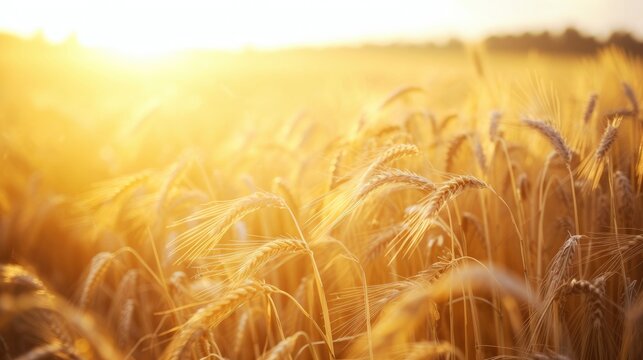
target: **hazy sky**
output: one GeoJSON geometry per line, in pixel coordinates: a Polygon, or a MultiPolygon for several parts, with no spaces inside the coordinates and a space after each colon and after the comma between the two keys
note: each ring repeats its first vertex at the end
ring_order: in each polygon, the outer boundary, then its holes
{"type": "Polygon", "coordinates": [[[101,1],[79,0],[0,0],[0,30],[8,30],[28,35],[42,28],[49,39],[59,40],[74,32],[83,44],[125,50],[162,50],[188,48],[237,48],[250,45],[257,47],[280,47],[289,45],[343,43],[374,41],[438,39],[453,36],[469,39],[479,38],[490,33],[548,29],[556,31],[572,25],[586,32],[603,36],[614,30],[626,29],[643,38],[643,0],[440,0],[350,1],[342,0],[307,1],[303,0],[232,0],[228,1],[178,0],[123,0],[101,1]]]}

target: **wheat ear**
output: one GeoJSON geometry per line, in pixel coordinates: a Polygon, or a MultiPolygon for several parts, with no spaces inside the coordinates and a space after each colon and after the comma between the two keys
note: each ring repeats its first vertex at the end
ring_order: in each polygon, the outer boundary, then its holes
{"type": "Polygon", "coordinates": [[[633,116],[637,116],[639,112],[639,104],[635,93],[633,89],[629,83],[623,82],[622,86],[625,94],[629,101],[632,108],[631,110],[633,114],[633,116]]]}
{"type": "Polygon", "coordinates": [[[617,210],[618,217],[619,217],[624,228],[626,228],[632,224],[634,209],[634,201],[635,197],[632,185],[628,176],[623,171],[617,170],[614,175],[617,210]]]}
{"type": "Polygon", "coordinates": [[[118,343],[119,347],[123,348],[128,345],[130,341],[132,325],[134,318],[134,313],[136,304],[135,300],[130,298],[124,304],[119,317],[118,326],[118,343]]]}
{"type": "Polygon", "coordinates": [[[597,102],[598,98],[598,94],[592,93],[594,94],[591,94],[588,100],[583,117],[583,122],[584,124],[588,124],[592,118],[597,102]]]}
{"type": "Polygon", "coordinates": [[[171,253],[183,252],[176,260],[176,264],[186,260],[193,261],[207,253],[209,249],[216,245],[232,225],[245,216],[260,209],[272,207],[275,208],[285,208],[286,204],[282,198],[271,193],[263,192],[257,192],[248,196],[223,204],[216,204],[176,223],[181,224],[190,221],[202,221],[202,223],[187,231],[178,236],[170,245],[173,247],[171,253]]]}
{"type": "Polygon", "coordinates": [[[368,179],[379,169],[383,166],[395,160],[403,158],[403,157],[412,156],[419,154],[419,150],[417,146],[412,144],[400,144],[391,146],[387,149],[376,158],[369,166],[362,177],[362,183],[367,179],[368,179]]]}
{"type": "Polygon", "coordinates": [[[500,122],[502,118],[502,114],[503,115],[501,111],[496,110],[491,112],[490,117],[489,134],[489,138],[492,142],[493,141],[497,140],[500,134],[499,135],[500,122]]]}
{"type": "Polygon", "coordinates": [[[572,158],[572,151],[565,141],[561,134],[551,125],[547,123],[540,121],[530,119],[525,117],[522,120],[523,123],[532,128],[536,130],[540,133],[547,138],[550,143],[554,148],[559,157],[564,161],[567,166],[570,166],[572,158]]]}
{"type": "Polygon", "coordinates": [[[428,179],[420,175],[407,171],[390,168],[382,171],[373,176],[365,183],[361,186],[356,196],[357,199],[365,199],[369,194],[386,185],[406,185],[420,190],[426,193],[428,193],[435,190],[435,185],[428,179]]]}
{"type": "Polygon", "coordinates": [[[301,331],[289,336],[282,340],[276,345],[265,353],[261,358],[263,360],[285,360],[290,358],[290,355],[293,351],[299,337],[305,336],[305,333],[301,331]]]}
{"type": "Polygon", "coordinates": [[[587,158],[579,168],[578,173],[581,177],[588,180],[588,184],[592,190],[596,189],[598,186],[603,173],[608,153],[617,139],[618,128],[622,118],[616,118],[609,122],[604,131],[601,137],[601,139],[593,157],[587,158]]]}
{"type": "Polygon", "coordinates": [[[177,360],[182,359],[192,343],[198,334],[216,326],[240,306],[259,294],[269,291],[266,287],[255,281],[247,281],[247,282],[230,290],[220,298],[200,309],[182,326],[171,342],[166,351],[166,359],[177,360]]]}
{"type": "Polygon", "coordinates": [[[405,232],[396,238],[395,242],[402,245],[394,258],[404,249],[405,255],[418,245],[423,235],[431,226],[441,210],[448,201],[467,189],[480,189],[488,187],[486,183],[472,176],[457,176],[447,181],[437,188],[421,205],[420,211],[415,212],[410,215],[405,222],[405,232]]]}
{"type": "Polygon", "coordinates": [[[592,281],[572,279],[563,291],[567,294],[583,294],[589,296],[589,306],[591,310],[591,317],[593,328],[599,328],[602,326],[605,309],[605,278],[602,276],[592,281]]]}
{"type": "Polygon", "coordinates": [[[39,278],[33,275],[21,266],[12,264],[0,264],[0,291],[5,292],[12,292],[19,293],[27,291],[46,291],[45,286],[39,278]]]}
{"type": "Polygon", "coordinates": [[[550,264],[548,274],[544,286],[544,292],[545,298],[555,297],[554,296],[558,288],[565,283],[570,276],[570,270],[576,254],[578,250],[578,245],[582,235],[571,235],[564,243],[552,260],[550,264]]]}
{"type": "Polygon", "coordinates": [[[101,252],[94,256],[91,262],[88,274],[84,282],[80,298],[79,305],[80,309],[87,309],[94,297],[97,290],[113,260],[114,254],[107,252],[101,252]]]}
{"type": "Polygon", "coordinates": [[[254,250],[248,257],[246,261],[242,264],[235,276],[236,282],[241,281],[255,274],[263,266],[272,259],[279,255],[300,253],[309,251],[307,245],[301,240],[296,240],[280,239],[271,241],[254,250]]]}

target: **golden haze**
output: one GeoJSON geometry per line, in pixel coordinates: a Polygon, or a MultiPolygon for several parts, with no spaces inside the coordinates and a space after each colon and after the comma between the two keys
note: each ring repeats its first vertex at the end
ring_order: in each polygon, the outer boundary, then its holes
{"type": "Polygon", "coordinates": [[[643,146],[640,105],[643,74],[641,60],[612,48],[591,56],[487,53],[483,50],[432,50],[404,47],[232,53],[182,53],[161,60],[127,61],[71,46],[55,48],[18,47],[0,53],[0,340],[0,352],[16,358],[157,359],[224,359],[431,358],[634,359],[641,353],[643,295],[641,287],[643,146]]]}

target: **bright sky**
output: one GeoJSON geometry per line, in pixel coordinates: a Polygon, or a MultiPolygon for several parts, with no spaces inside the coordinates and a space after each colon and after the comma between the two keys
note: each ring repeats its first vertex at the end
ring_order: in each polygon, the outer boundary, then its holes
{"type": "Polygon", "coordinates": [[[548,29],[556,31],[571,25],[594,35],[604,36],[614,30],[626,29],[643,38],[643,0],[417,0],[371,1],[325,0],[314,1],[300,0],[231,0],[227,1],[183,0],[117,0],[105,1],[83,0],[0,0],[0,31],[10,31],[28,36],[41,28],[50,40],[59,41],[74,32],[82,44],[126,52],[142,54],[194,48],[212,48],[235,49],[246,47],[270,48],[297,45],[319,45],[339,43],[382,42],[393,40],[417,41],[427,39],[442,39],[453,36],[469,39],[480,38],[490,33],[548,29]]]}

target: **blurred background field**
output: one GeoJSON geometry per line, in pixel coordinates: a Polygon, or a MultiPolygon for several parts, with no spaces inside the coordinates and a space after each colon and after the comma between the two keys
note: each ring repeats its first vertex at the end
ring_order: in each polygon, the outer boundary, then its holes
{"type": "MultiPolygon", "coordinates": [[[[54,189],[68,193],[99,179],[116,175],[139,165],[130,162],[140,160],[152,166],[161,166],[172,161],[181,147],[209,145],[224,141],[232,134],[258,135],[280,127],[294,117],[305,116],[314,122],[315,132],[329,137],[348,132],[362,115],[370,113],[393,89],[414,84],[428,90],[427,106],[441,112],[456,112],[465,104],[469,116],[481,116],[492,107],[526,102],[523,93],[537,76],[562,93],[600,81],[586,78],[595,62],[589,54],[509,51],[490,53],[473,47],[439,48],[415,46],[385,46],[269,51],[223,52],[209,51],[180,53],[164,57],[138,60],[72,45],[54,46],[14,39],[19,45],[6,45],[0,56],[2,82],[0,82],[3,136],[17,143],[29,144],[29,157],[54,189]],[[153,142],[155,151],[134,151],[124,159],[113,156],[120,147],[133,145],[128,140],[131,135],[138,140],[153,142]],[[478,73],[477,66],[484,66],[484,74],[478,73]]],[[[580,93],[573,101],[580,108],[585,100],[580,93]]]]}
{"type": "Polygon", "coordinates": [[[74,35],[53,44],[43,32],[30,37],[0,35],[0,306],[0,360],[31,354],[56,358],[367,358],[451,358],[612,359],[637,359],[641,353],[643,297],[641,293],[643,146],[642,139],[643,47],[635,32],[619,31],[594,37],[570,28],[552,32],[487,34],[479,40],[405,41],[267,46],[241,45],[234,49],[175,49],[153,54],[88,46],[74,35]],[[223,317],[200,322],[199,311],[219,302],[236,304],[223,317]],[[288,253],[282,254],[270,247],[286,238],[288,253]],[[389,175],[402,183],[376,183],[389,175]],[[618,134],[605,141],[609,129],[618,134]],[[269,254],[257,260],[259,249],[269,254]]]}

